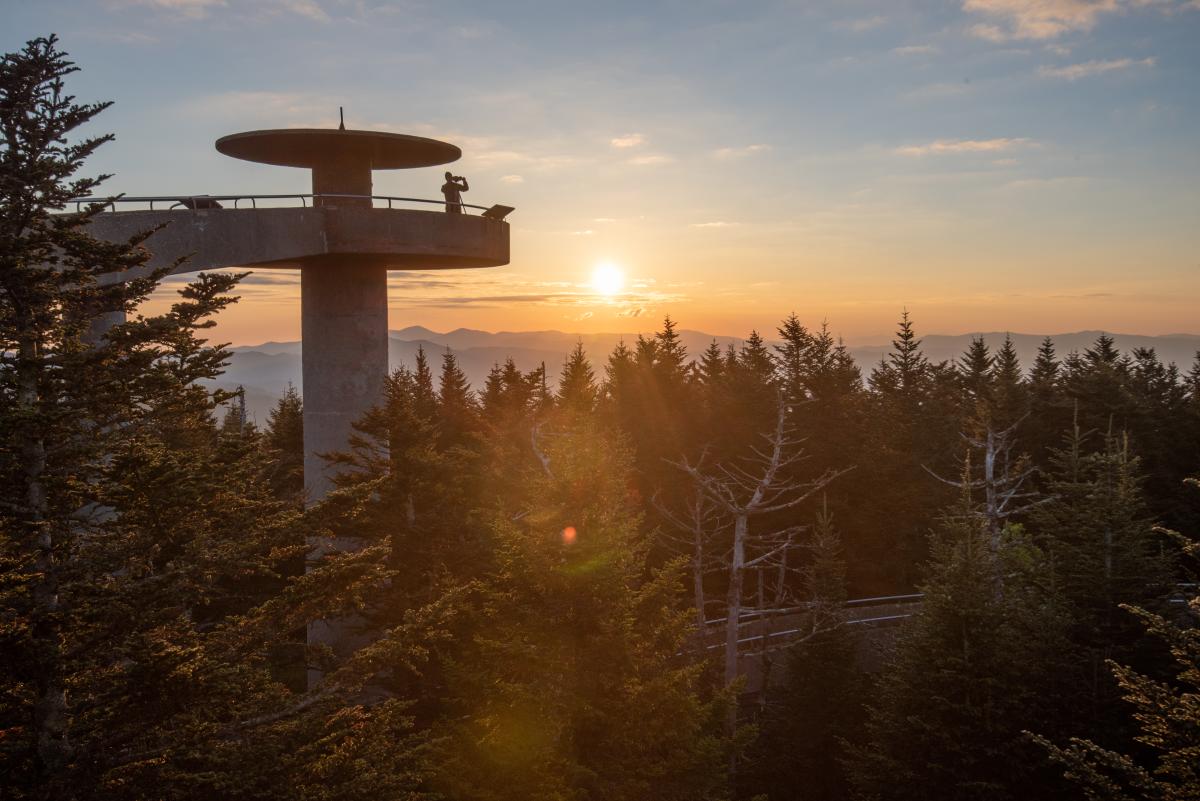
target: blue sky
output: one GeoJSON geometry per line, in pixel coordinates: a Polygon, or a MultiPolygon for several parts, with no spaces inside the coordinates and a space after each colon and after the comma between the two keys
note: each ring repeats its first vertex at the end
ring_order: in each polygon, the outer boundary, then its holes
{"type": "MultiPolygon", "coordinates": [[[[647,330],[668,311],[690,327],[734,335],[768,328],[793,309],[811,324],[826,319],[850,341],[878,341],[906,305],[926,331],[1010,330],[1049,332],[1092,328],[1155,334],[1200,329],[1200,3],[1193,0],[965,0],[941,2],[387,2],[383,0],[8,0],[0,9],[0,47],[13,51],[29,37],[54,31],[83,70],[70,85],[80,98],[116,100],[95,126],[118,135],[91,166],[116,175],[108,188],[133,194],[309,191],[306,172],[237,162],[217,154],[211,144],[220,135],[253,128],[334,125],[343,104],[348,125],[442,137],[465,150],[455,170],[471,177],[473,202],[514,204],[512,266],[484,272],[394,275],[391,303],[394,326],[647,330]],[[598,261],[618,264],[627,290],[614,299],[591,292],[588,279],[598,261]]],[[[260,274],[222,326],[235,342],[294,337],[299,327],[294,275],[260,274]]],[[[377,194],[436,196],[440,172],[376,173],[377,194]]]]}

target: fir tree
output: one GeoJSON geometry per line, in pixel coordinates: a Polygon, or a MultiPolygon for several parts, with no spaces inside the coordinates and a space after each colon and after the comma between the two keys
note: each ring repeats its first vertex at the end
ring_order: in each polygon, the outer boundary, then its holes
{"type": "Polygon", "coordinates": [[[776,328],[782,343],[775,346],[778,356],[785,397],[789,403],[797,403],[808,398],[809,394],[808,379],[806,367],[814,342],[811,334],[801,323],[798,317],[793,312],[776,328]]]}
{"type": "Polygon", "coordinates": [[[272,464],[270,480],[280,498],[297,499],[302,495],[304,485],[303,478],[304,455],[303,440],[303,406],[301,397],[291,383],[269,414],[265,437],[265,443],[269,451],[272,464]]]}
{"type": "Polygon", "coordinates": [[[964,394],[963,401],[964,413],[969,416],[979,414],[981,409],[990,411],[993,403],[992,382],[992,373],[995,360],[982,336],[972,337],[970,346],[959,360],[957,366],[964,394]]]}
{"type": "Polygon", "coordinates": [[[590,415],[595,407],[598,397],[595,374],[588,360],[581,341],[579,341],[569,355],[564,364],[560,377],[557,392],[558,407],[569,414],[577,416],[590,415]]]}
{"type": "Polygon", "coordinates": [[[934,541],[922,612],[903,629],[891,663],[886,667],[870,709],[863,745],[853,748],[846,766],[860,797],[874,799],[1019,799],[1046,797],[1056,791],[1052,771],[1036,759],[1021,731],[1036,723],[1059,732],[1068,710],[1055,706],[1055,686],[1065,644],[1065,612],[1053,594],[1048,565],[1018,527],[1009,527],[998,550],[972,510],[966,495],[946,519],[934,541]]]}
{"type": "Polygon", "coordinates": [[[1119,604],[1130,603],[1153,607],[1168,589],[1173,571],[1147,513],[1140,485],[1139,460],[1131,454],[1127,437],[1107,435],[1099,452],[1088,451],[1086,434],[1075,425],[1053,458],[1054,469],[1046,488],[1054,500],[1037,508],[1029,523],[1055,561],[1061,589],[1072,614],[1071,638],[1074,649],[1076,681],[1071,684],[1075,707],[1089,722],[1088,730],[1095,739],[1110,742],[1121,737],[1119,721],[1114,717],[1117,688],[1102,670],[1106,659],[1138,660],[1138,635],[1129,618],[1120,612],[1119,604]]]}
{"type": "Polygon", "coordinates": [[[440,444],[444,447],[466,444],[479,434],[478,406],[465,375],[457,363],[457,359],[448,348],[444,353],[439,385],[437,405],[438,435],[440,444]]]}
{"type": "MultiPolygon", "coordinates": [[[[1175,663],[1171,682],[1146,674],[1133,667],[1109,661],[1108,665],[1137,726],[1136,740],[1142,751],[1135,756],[1099,744],[1091,738],[1072,738],[1067,746],[1054,745],[1053,739],[1035,735],[1033,739],[1048,750],[1052,759],[1066,769],[1066,774],[1092,801],[1184,801],[1200,795],[1200,765],[1195,757],[1200,750],[1200,630],[1194,623],[1200,616],[1200,597],[1193,597],[1187,602],[1191,620],[1183,625],[1135,606],[1125,605],[1124,610],[1136,616],[1148,632],[1166,645],[1175,663]]],[[[1195,554],[1198,548],[1194,541],[1186,543],[1185,550],[1195,554]]],[[[1194,479],[1186,483],[1200,486],[1194,479]]]]}
{"type": "Polygon", "coordinates": [[[268,467],[255,448],[225,447],[213,414],[229,394],[206,390],[200,381],[215,379],[229,354],[201,337],[214,315],[232,301],[238,275],[198,275],[166,313],[149,318],[135,313],[163,273],[145,270],[144,236],[118,244],[93,240],[85,227],[101,207],[58,215],[72,196],[92,194],[98,181],[73,177],[106,136],[70,143],[77,129],[105,106],[79,106],[64,90],[64,78],[75,70],[50,36],[0,59],[0,393],[2,505],[0,509],[0,651],[6,683],[0,699],[0,767],[6,794],[17,798],[162,799],[418,796],[423,762],[398,699],[367,709],[350,702],[384,661],[397,674],[427,636],[433,616],[390,633],[336,672],[313,694],[295,692],[279,679],[272,656],[308,618],[346,605],[331,589],[331,571],[320,569],[283,587],[278,574],[299,553],[297,509],[280,501],[264,478],[268,467]],[[93,344],[83,341],[99,315],[116,308],[135,315],[93,344]],[[355,772],[359,758],[372,767],[355,772]]]}
{"type": "Polygon", "coordinates": [[[720,710],[700,697],[698,667],[679,662],[676,656],[687,636],[687,615],[677,604],[677,564],[664,572],[650,572],[637,514],[627,491],[628,457],[585,421],[545,441],[547,461],[523,474],[520,495],[506,498],[494,517],[493,530],[498,549],[496,570],[484,579],[483,619],[468,653],[458,661],[450,681],[455,707],[439,732],[437,788],[451,797],[490,799],[571,798],[584,799],[700,799],[721,797],[723,744],[715,732],[720,710]]]}
{"type": "Polygon", "coordinates": [[[414,374],[414,411],[423,420],[432,421],[437,417],[438,399],[434,386],[433,375],[423,348],[419,345],[415,360],[414,374]]]}
{"type": "Polygon", "coordinates": [[[1021,421],[1024,430],[1024,421],[1029,411],[1028,390],[1023,380],[1021,367],[1015,346],[1010,336],[1006,336],[1005,341],[996,354],[991,376],[993,399],[993,418],[997,429],[1004,429],[1021,421]]]}

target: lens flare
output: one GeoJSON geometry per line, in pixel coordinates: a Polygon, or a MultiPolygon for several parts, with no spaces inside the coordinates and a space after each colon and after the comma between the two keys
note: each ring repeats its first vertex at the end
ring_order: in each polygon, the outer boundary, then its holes
{"type": "Polygon", "coordinates": [[[576,529],[572,526],[567,526],[562,531],[562,540],[565,545],[572,545],[576,541],[577,535],[576,529]]]}

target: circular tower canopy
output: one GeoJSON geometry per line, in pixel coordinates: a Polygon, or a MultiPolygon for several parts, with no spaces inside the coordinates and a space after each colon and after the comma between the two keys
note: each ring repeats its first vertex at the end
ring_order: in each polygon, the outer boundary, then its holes
{"type": "Polygon", "coordinates": [[[218,139],[215,144],[217,150],[225,155],[249,161],[282,166],[318,168],[335,163],[342,164],[351,163],[366,166],[371,170],[417,168],[443,164],[455,161],[461,157],[461,150],[456,146],[429,138],[400,134],[370,131],[322,129],[273,129],[232,134],[218,139]]]}

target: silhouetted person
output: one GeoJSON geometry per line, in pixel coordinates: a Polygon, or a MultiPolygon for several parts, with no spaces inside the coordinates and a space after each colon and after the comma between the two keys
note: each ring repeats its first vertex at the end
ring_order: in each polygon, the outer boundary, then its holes
{"type": "Polygon", "coordinates": [[[468,182],[464,177],[452,175],[448,170],[445,174],[446,183],[441,188],[446,204],[446,213],[462,214],[461,193],[469,190],[468,182]]]}

